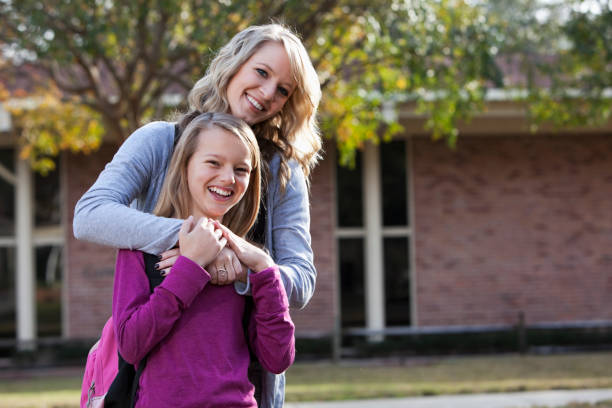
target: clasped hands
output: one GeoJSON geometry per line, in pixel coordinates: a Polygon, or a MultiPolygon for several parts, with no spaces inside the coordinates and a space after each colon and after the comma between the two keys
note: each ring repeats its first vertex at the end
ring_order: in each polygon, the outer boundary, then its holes
{"type": "Polygon", "coordinates": [[[258,272],[275,264],[266,252],[235,234],[217,221],[202,217],[196,222],[191,216],[183,222],[179,234],[179,243],[177,247],[162,253],[157,268],[161,270],[163,275],[167,275],[179,256],[183,255],[204,267],[211,277],[210,283],[221,285],[231,284],[237,281],[246,282],[248,269],[254,272],[258,272]]]}

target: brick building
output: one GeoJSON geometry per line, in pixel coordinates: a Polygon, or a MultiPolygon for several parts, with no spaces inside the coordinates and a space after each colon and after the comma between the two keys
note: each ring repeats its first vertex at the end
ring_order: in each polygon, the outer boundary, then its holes
{"type": "MultiPolygon", "coordinates": [[[[520,312],[528,324],[584,325],[612,323],[612,124],[600,129],[530,133],[520,109],[504,101],[490,101],[488,111],[463,128],[456,150],[430,139],[422,130],[423,119],[406,110],[400,115],[406,131],[389,144],[364,146],[353,171],[337,166],[334,143],[326,142],[324,159],[313,173],[311,192],[311,227],[318,277],[316,294],[306,309],[292,312],[299,337],[328,337],[340,331],[376,333],[397,329],[414,330],[432,328],[443,330],[515,325],[520,312]]],[[[48,335],[41,331],[40,316],[29,332],[72,339],[97,337],[111,307],[114,250],[73,239],[71,225],[74,205],[117,148],[110,143],[90,156],[63,154],[53,188],[33,206],[44,205],[46,196],[56,200],[58,216],[52,225],[34,223],[30,244],[36,248],[61,248],[63,262],[51,265],[60,271],[61,314],[55,316],[60,328],[48,335]]],[[[5,225],[0,238],[0,282],[3,298],[21,302],[14,308],[26,307],[13,276],[18,266],[19,233],[15,221],[20,210],[19,187],[18,163],[9,133],[3,133],[0,154],[5,170],[1,183],[2,201],[16,203],[0,209],[1,225],[5,225]]],[[[31,310],[0,334],[5,337],[28,339],[28,332],[18,329],[36,314],[31,310]]],[[[42,301],[41,284],[25,283],[31,305],[42,301]]],[[[46,274],[36,267],[38,280],[48,277],[52,249],[35,258],[46,264],[46,274]]],[[[39,190],[52,183],[37,176],[31,188],[37,198],[39,190]]]]}

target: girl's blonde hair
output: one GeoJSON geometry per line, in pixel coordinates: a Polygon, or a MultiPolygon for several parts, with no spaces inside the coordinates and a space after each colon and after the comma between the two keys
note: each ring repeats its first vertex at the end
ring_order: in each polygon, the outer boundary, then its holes
{"type": "Polygon", "coordinates": [[[321,140],[317,124],[316,115],[321,96],[320,82],[308,54],[301,41],[292,31],[278,23],[258,26],[251,26],[236,34],[225,46],[220,49],[208,68],[204,76],[194,86],[188,96],[190,111],[181,121],[182,126],[194,112],[230,112],[227,96],[227,90],[229,82],[247,60],[266,42],[272,41],[282,44],[289,58],[292,76],[296,84],[296,88],[280,112],[271,118],[252,126],[259,142],[265,166],[275,152],[279,152],[281,157],[280,179],[283,190],[290,176],[289,160],[296,159],[307,178],[320,156],[321,140]]]}
{"type": "Polygon", "coordinates": [[[247,147],[251,155],[251,169],[250,181],[242,199],[223,216],[222,223],[239,236],[245,236],[257,218],[261,191],[261,164],[259,147],[253,132],[247,123],[229,114],[208,112],[195,116],[189,123],[182,133],[176,145],[170,162],[169,167],[154,213],[159,216],[184,219],[189,216],[192,206],[192,198],[189,190],[187,172],[189,162],[198,147],[201,132],[205,132],[213,127],[228,131],[240,139],[247,147]]]}

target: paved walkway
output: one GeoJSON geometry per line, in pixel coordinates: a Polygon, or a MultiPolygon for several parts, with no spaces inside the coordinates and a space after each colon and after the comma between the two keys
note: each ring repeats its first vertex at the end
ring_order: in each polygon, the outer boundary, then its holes
{"type": "Polygon", "coordinates": [[[586,402],[593,403],[598,401],[612,399],[612,389],[593,389],[591,390],[566,390],[487,394],[440,396],[390,399],[330,402],[285,403],[285,408],[365,408],[369,407],[384,408],[519,408],[529,408],[535,406],[557,407],[572,402],[586,402]]]}

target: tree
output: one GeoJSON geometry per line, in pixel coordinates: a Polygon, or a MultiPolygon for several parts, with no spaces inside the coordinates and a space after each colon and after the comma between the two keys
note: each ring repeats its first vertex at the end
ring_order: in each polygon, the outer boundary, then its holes
{"type": "Polygon", "coordinates": [[[13,66],[21,61],[40,68],[70,102],[96,113],[106,132],[122,139],[148,119],[162,117],[168,108],[167,95],[184,94],[202,74],[215,51],[245,26],[279,20],[299,31],[315,63],[325,92],[320,115],[324,134],[336,138],[344,161],[350,163],[354,150],[367,140],[387,139],[402,129],[394,112],[402,102],[411,101],[428,119],[426,125],[436,139],[444,137],[452,147],[458,138],[457,124],[483,109],[487,91],[492,87],[520,87],[534,120],[555,119],[560,125],[607,121],[611,102],[604,90],[610,87],[610,26],[611,5],[601,0],[599,10],[582,10],[580,2],[567,0],[545,5],[525,0],[480,2],[463,0],[315,0],[308,2],[293,0],[140,0],[131,2],[67,0],[41,2],[30,0],[0,0],[0,41],[4,55],[12,58],[13,66]],[[526,79],[522,84],[505,83],[502,58],[519,56],[526,79]],[[548,19],[537,18],[544,10],[550,10],[548,19]],[[561,19],[555,10],[567,10],[561,19]]]}

